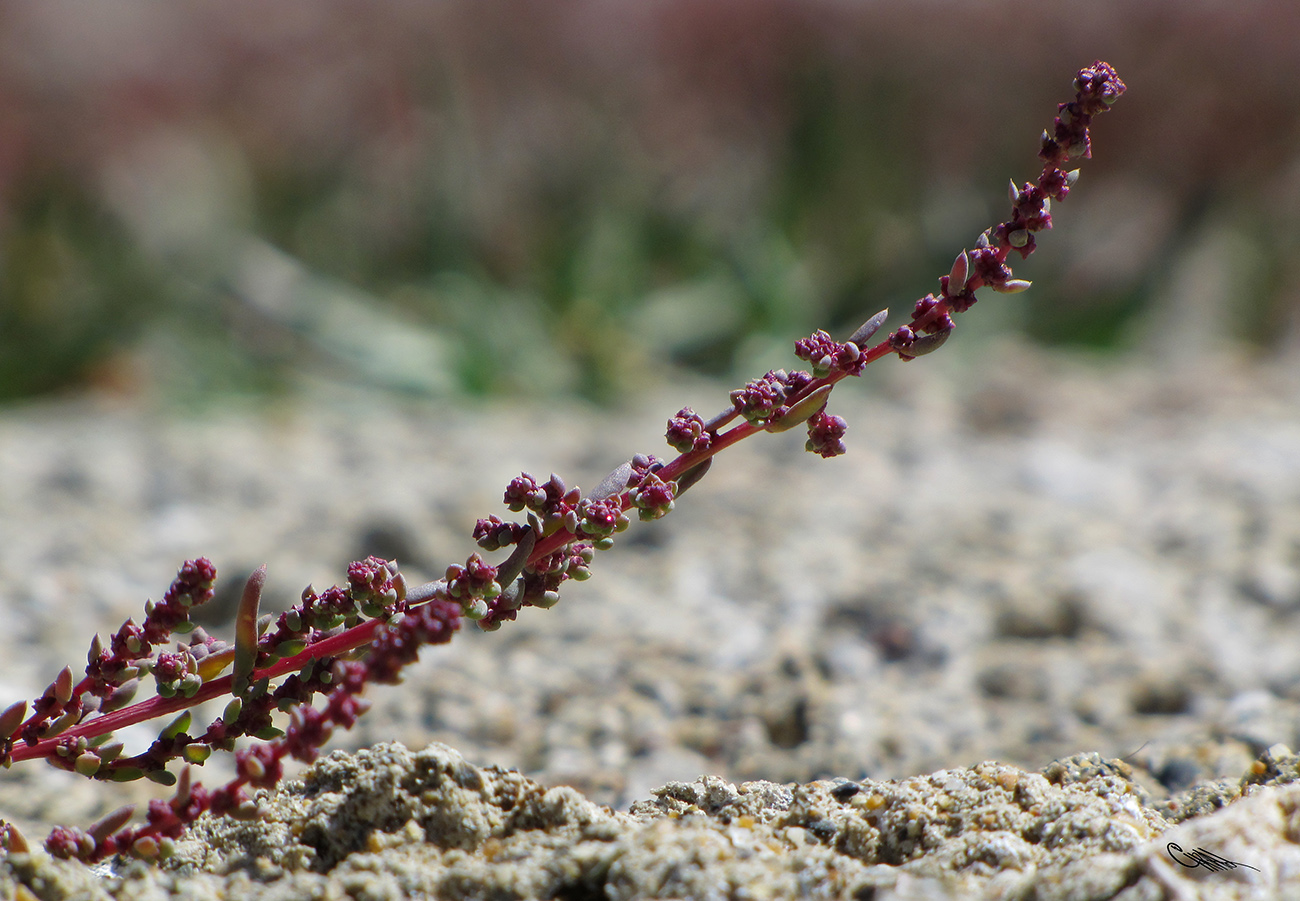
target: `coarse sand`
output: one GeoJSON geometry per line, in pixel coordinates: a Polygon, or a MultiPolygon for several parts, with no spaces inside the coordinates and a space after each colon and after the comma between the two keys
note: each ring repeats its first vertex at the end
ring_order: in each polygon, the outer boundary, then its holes
{"type": "MultiPolygon", "coordinates": [[[[97,870],[31,853],[0,861],[2,898],[1054,898],[1300,898],[1300,698],[1300,366],[1211,357],[1184,368],[1085,363],[1006,346],[990,358],[898,364],[837,388],[830,407],[849,421],[848,455],[827,461],[803,453],[801,432],[759,436],[728,451],[665,521],[634,525],[553,610],[530,610],[492,635],[467,626],[450,645],[427,649],[402,686],[372,689],[373,710],[322,759],[264,798],[257,822],[201,821],[163,865],[121,861],[97,870]]],[[[434,578],[475,549],[469,533],[521,470],[590,487],[635,451],[670,456],[661,439],[666,417],[687,403],[707,416],[726,404],[724,386],[683,382],[614,412],[561,404],[488,404],[474,410],[335,391],[177,415],[136,400],[85,397],[0,410],[0,692],[0,706],[38,695],[56,672],[162,592],[184,558],[207,555],[219,568],[218,597],[198,616],[207,630],[225,638],[241,583],[260,562],[269,564],[266,605],[283,609],[309,584],[341,581],[347,561],[371,554],[397,559],[410,579],[434,578]]],[[[0,774],[0,812],[36,843],[54,822],[84,825],[117,805],[166,795],[157,785],[104,786],[28,763],[0,774]]],[[[194,775],[214,786],[231,774],[220,754],[194,775]]],[[[118,735],[141,751],[155,734],[146,724],[118,735]]]]}

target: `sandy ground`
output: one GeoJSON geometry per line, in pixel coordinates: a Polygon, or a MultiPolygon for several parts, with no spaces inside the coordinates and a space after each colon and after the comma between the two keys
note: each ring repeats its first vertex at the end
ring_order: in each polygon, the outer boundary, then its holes
{"type": "MultiPolygon", "coordinates": [[[[375,751],[331,758],[273,802],[261,827],[198,832],[169,871],[130,870],[104,880],[32,857],[0,866],[0,885],[46,898],[102,891],[116,896],[343,897],[1114,897],[1300,895],[1300,799],[1294,786],[1300,719],[1300,374],[1294,366],[1205,359],[1190,369],[1098,368],[1005,347],[996,370],[958,357],[890,367],[837,391],[831,408],[849,419],[849,455],[828,462],[802,452],[798,433],[757,438],[730,451],[664,522],[635,526],[552,611],[530,610],[494,635],[471,631],[425,654],[402,687],[374,691],[375,710],[331,747],[375,751]],[[1171,861],[1170,834],[1249,866],[1217,873],[1171,861]]],[[[0,634],[0,704],[38,694],[54,673],[164,589],[185,557],[213,558],[224,584],[207,622],[223,636],[240,583],[259,562],[269,564],[268,602],[341,580],[347,561],[371,553],[396,558],[418,579],[468,555],[474,518],[498,512],[503,485],[522,470],[590,487],[635,450],[664,454],[663,420],[686,402],[707,415],[725,405],[725,387],[692,383],[653,394],[626,411],[494,406],[471,412],[348,395],[178,417],[98,398],[0,412],[0,599],[10,627],[0,634]]],[[[54,822],[80,823],[148,791],[91,785],[27,764],[0,776],[0,810],[35,839],[54,822]]],[[[224,773],[215,759],[200,775],[215,785],[224,773]]]]}

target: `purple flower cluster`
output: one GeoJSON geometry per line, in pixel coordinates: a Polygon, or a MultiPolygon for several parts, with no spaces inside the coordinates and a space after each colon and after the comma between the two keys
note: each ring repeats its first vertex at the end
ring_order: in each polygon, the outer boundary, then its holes
{"type": "Polygon", "coordinates": [[[683,407],[674,417],[670,418],[665,436],[668,443],[675,450],[682,454],[707,450],[711,442],[711,434],[706,428],[705,422],[689,407],[683,407]]]}
{"type": "Polygon", "coordinates": [[[795,342],[795,353],[798,358],[810,363],[812,367],[812,375],[817,378],[823,378],[837,371],[850,375],[859,375],[866,364],[859,345],[852,342],[836,342],[825,330],[818,330],[813,335],[795,342]]]}

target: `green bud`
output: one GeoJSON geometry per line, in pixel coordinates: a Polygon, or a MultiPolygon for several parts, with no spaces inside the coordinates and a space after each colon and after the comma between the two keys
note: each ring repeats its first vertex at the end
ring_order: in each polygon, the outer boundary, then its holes
{"type": "MultiPolygon", "coordinates": [[[[30,854],[31,849],[24,836],[14,824],[0,821],[0,848],[14,855],[23,855],[30,854]]],[[[15,863],[16,859],[10,858],[15,863]]]]}
{"type": "Polygon", "coordinates": [[[88,778],[93,777],[97,772],[101,765],[101,759],[97,754],[88,751],[79,755],[74,763],[74,769],[78,774],[88,778]]]}
{"type": "Polygon", "coordinates": [[[119,767],[112,770],[108,780],[115,782],[129,782],[141,779],[144,775],[143,770],[137,767],[119,767]]]}
{"type": "Polygon", "coordinates": [[[1020,293],[1028,289],[1031,285],[1030,280],[1016,279],[1010,279],[1000,285],[996,284],[989,285],[996,292],[1004,294],[1013,294],[1020,293]]]}
{"type": "Polygon", "coordinates": [[[911,346],[904,351],[907,356],[914,357],[925,355],[936,350],[946,342],[952,330],[950,329],[945,331],[929,334],[923,334],[916,337],[911,346]]]}
{"type": "Polygon", "coordinates": [[[263,741],[271,741],[283,737],[286,732],[273,726],[268,726],[253,734],[255,737],[263,741]]]}
{"type": "Polygon", "coordinates": [[[201,765],[209,758],[213,749],[209,746],[201,744],[189,744],[183,749],[182,754],[183,759],[192,764],[201,765]]]}
{"type": "Polygon", "coordinates": [[[305,650],[307,643],[307,639],[288,639],[280,643],[275,650],[276,655],[282,658],[295,656],[305,650]]]}
{"type": "Polygon", "coordinates": [[[22,724],[25,718],[27,709],[27,701],[23,700],[15,703],[6,708],[0,715],[0,741],[6,740],[12,736],[22,724]]]}
{"type": "Polygon", "coordinates": [[[964,289],[969,273],[969,259],[967,253],[963,250],[956,258],[949,274],[948,291],[950,296],[960,294],[964,289]]]}
{"type": "Polygon", "coordinates": [[[158,841],[151,836],[142,836],[134,841],[131,847],[131,854],[140,859],[153,861],[157,859],[160,854],[160,849],[158,841]]]}
{"type": "Polygon", "coordinates": [[[221,719],[224,724],[228,725],[234,722],[239,716],[242,709],[242,699],[239,697],[235,697],[225,706],[221,719]]]}
{"type": "Polygon", "coordinates": [[[72,669],[66,665],[59,673],[53,685],[55,698],[61,704],[65,705],[71,700],[74,686],[72,669]]]}
{"type": "Polygon", "coordinates": [[[110,694],[101,704],[101,712],[106,713],[123,708],[132,702],[140,684],[138,678],[131,678],[123,683],[110,694]]]}
{"type": "Polygon", "coordinates": [[[80,716],[80,712],[74,711],[68,711],[52,722],[48,724],[42,729],[40,734],[42,739],[49,738],[59,735],[68,728],[75,724],[80,716]]]}
{"type": "Polygon", "coordinates": [[[857,345],[861,350],[866,342],[875,334],[884,323],[888,316],[888,308],[875,314],[861,326],[849,337],[848,342],[857,345]]]}
{"type": "Polygon", "coordinates": [[[554,591],[545,591],[541,597],[537,598],[532,601],[533,606],[545,609],[549,609],[559,602],[560,596],[558,592],[554,591]]]}
{"type": "Polygon", "coordinates": [[[783,432],[803,423],[825,407],[833,386],[829,385],[824,385],[796,403],[780,416],[773,419],[767,426],[767,431],[774,432],[783,432]]]}
{"type": "Polygon", "coordinates": [[[166,770],[157,770],[145,773],[145,778],[157,784],[169,787],[175,785],[177,781],[177,776],[166,770]]]}
{"type": "Polygon", "coordinates": [[[135,810],[135,805],[126,805],[111,812],[87,827],[86,832],[97,841],[101,841],[119,830],[129,822],[135,810]]]}
{"type": "Polygon", "coordinates": [[[186,710],[179,715],[160,732],[160,738],[170,740],[185,732],[189,727],[192,721],[192,716],[191,711],[186,710]]]}

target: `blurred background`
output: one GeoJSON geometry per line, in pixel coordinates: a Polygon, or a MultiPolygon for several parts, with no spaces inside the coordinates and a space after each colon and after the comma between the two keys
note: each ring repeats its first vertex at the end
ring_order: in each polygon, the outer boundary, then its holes
{"type": "Polygon", "coordinates": [[[92,388],[186,405],[229,394],[289,394],[312,382],[353,382],[419,396],[578,396],[606,403],[677,369],[742,378],[789,362],[789,342],[821,325],[844,333],[883,305],[903,315],[981,230],[1006,215],[1005,183],[1035,177],[1038,140],[1078,68],[1100,58],[1115,64],[1131,91],[1094,133],[1096,155],[1035,256],[1016,271],[1037,284],[1018,298],[990,297],[960,323],[967,352],[996,334],[1114,354],[1190,356],[1224,345],[1252,354],[1282,354],[1300,341],[1300,6],[1289,0],[1071,3],[730,0],[262,4],[244,3],[4,3],[0,20],[0,401],[92,388]]]}

